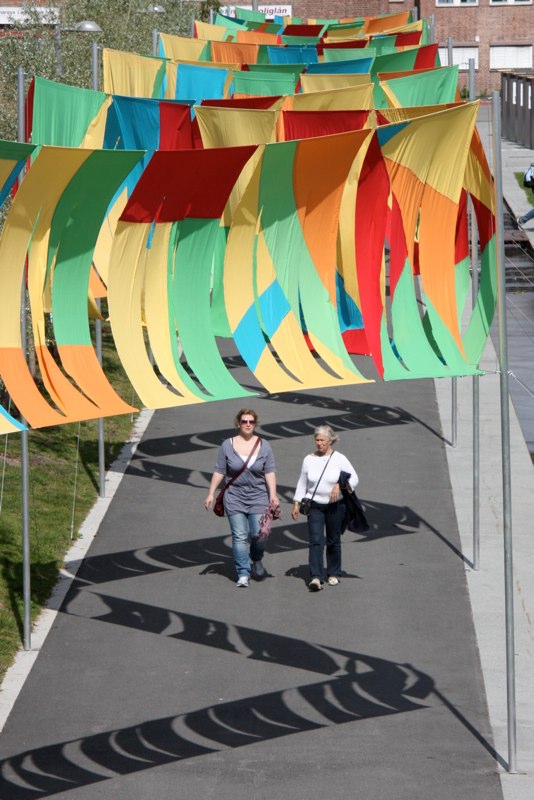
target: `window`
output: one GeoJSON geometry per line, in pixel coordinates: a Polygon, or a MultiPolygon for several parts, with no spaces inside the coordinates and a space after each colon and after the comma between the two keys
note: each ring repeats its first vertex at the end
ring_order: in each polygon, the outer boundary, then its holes
{"type": "Polygon", "coordinates": [[[532,45],[516,45],[514,46],[510,45],[508,46],[490,46],[490,69],[518,69],[531,68],[533,63],[532,61],[533,49],[532,45]]]}
{"type": "Polygon", "coordinates": [[[490,0],[490,5],[503,5],[507,4],[514,5],[518,4],[527,5],[531,5],[533,0],[490,0]]]}
{"type": "MultiPolygon", "coordinates": [[[[475,64],[475,69],[478,69],[478,63],[479,47],[453,47],[452,53],[453,57],[453,65],[459,65],[459,71],[467,71],[469,68],[469,60],[474,58],[475,64]]],[[[447,66],[448,64],[448,48],[444,47],[440,47],[438,50],[441,64],[447,66]]]]}
{"type": "MultiPolygon", "coordinates": [[[[478,0],[436,0],[436,6],[457,6],[474,5],[478,5],[478,0]]],[[[531,2],[531,0],[527,0],[527,2],[531,2]]]]}

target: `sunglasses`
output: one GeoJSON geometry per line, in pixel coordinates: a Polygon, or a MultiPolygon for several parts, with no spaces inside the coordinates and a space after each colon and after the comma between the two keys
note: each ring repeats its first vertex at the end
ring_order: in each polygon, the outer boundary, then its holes
{"type": "Polygon", "coordinates": [[[239,422],[240,425],[255,425],[256,423],[257,422],[253,419],[241,419],[239,422]]]}

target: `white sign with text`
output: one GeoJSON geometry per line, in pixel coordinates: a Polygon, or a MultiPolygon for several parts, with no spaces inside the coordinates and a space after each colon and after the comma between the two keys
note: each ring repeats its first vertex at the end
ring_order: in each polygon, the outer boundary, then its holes
{"type": "MultiPolygon", "coordinates": [[[[258,4],[258,11],[265,14],[268,19],[272,19],[276,16],[292,16],[292,4],[281,5],[268,5],[258,4]]],[[[229,17],[236,17],[236,10],[236,6],[231,5],[220,6],[220,13],[229,17]]],[[[242,4],[244,5],[237,6],[237,8],[242,8],[248,10],[252,10],[252,5],[242,4]]]]}

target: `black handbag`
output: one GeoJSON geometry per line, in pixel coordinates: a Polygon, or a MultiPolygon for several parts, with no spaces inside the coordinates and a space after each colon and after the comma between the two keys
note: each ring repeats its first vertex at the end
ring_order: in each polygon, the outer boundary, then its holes
{"type": "Polygon", "coordinates": [[[311,508],[312,498],[305,498],[300,501],[299,507],[299,511],[301,515],[307,516],[311,513],[311,508]]]}
{"type": "Polygon", "coordinates": [[[214,514],[220,517],[223,517],[225,513],[223,499],[225,491],[242,473],[246,468],[251,457],[260,443],[260,437],[258,437],[255,444],[242,467],[222,488],[219,492],[214,502],[213,509],[214,514]]]}
{"type": "Polygon", "coordinates": [[[313,492],[311,498],[304,498],[300,501],[299,508],[300,513],[305,516],[309,516],[311,509],[313,499],[318,488],[320,482],[331,458],[334,452],[332,452],[325,465],[313,492]]]}

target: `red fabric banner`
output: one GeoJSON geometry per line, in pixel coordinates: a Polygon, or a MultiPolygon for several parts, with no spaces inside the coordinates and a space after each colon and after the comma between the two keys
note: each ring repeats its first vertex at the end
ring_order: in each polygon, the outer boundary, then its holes
{"type": "Polygon", "coordinates": [[[285,140],[303,139],[364,129],[370,112],[365,110],[349,111],[345,110],[319,111],[283,111],[283,118],[285,140]]]}
{"type": "Polygon", "coordinates": [[[161,101],[159,104],[160,114],[160,150],[181,150],[193,148],[193,139],[191,125],[191,111],[188,105],[172,102],[161,101]]]}
{"type": "Polygon", "coordinates": [[[135,188],[121,216],[121,221],[140,222],[172,222],[186,218],[213,219],[221,216],[229,195],[244,165],[256,150],[256,145],[249,146],[206,149],[202,150],[162,151],[155,152],[135,188]]]}

